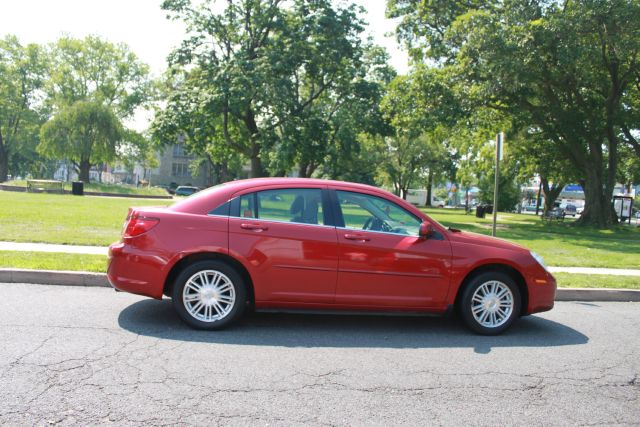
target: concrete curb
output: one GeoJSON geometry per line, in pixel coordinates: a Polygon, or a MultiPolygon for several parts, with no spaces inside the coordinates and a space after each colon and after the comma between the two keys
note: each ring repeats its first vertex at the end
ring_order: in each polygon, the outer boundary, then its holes
{"type": "Polygon", "coordinates": [[[558,288],[556,295],[556,301],[599,301],[622,302],[640,302],[640,290],[626,289],[589,288],[558,288]]]}
{"type": "MultiPolygon", "coordinates": [[[[26,283],[69,286],[110,287],[106,274],[102,273],[67,271],[35,270],[0,268],[0,282],[7,283],[26,283]]],[[[556,296],[556,301],[600,301],[623,302],[640,302],[640,290],[622,289],[588,288],[558,288],[556,296]]]]}
{"type": "Polygon", "coordinates": [[[0,282],[15,283],[27,283],[53,285],[74,286],[106,287],[110,287],[106,274],[89,272],[40,270],[18,269],[0,268],[0,282]]]}

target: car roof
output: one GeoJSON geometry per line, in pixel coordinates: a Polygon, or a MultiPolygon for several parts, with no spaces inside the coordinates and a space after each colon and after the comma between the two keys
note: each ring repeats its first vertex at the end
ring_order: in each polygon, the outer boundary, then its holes
{"type": "Polygon", "coordinates": [[[208,212],[211,208],[212,202],[221,204],[230,199],[234,194],[249,189],[253,190],[260,187],[275,186],[284,186],[303,187],[307,185],[318,186],[327,186],[346,189],[362,190],[365,192],[381,193],[391,195],[387,191],[369,185],[342,181],[310,178],[294,178],[271,177],[267,178],[255,178],[232,181],[210,187],[172,205],[170,209],[174,211],[189,213],[201,213],[208,212]]]}

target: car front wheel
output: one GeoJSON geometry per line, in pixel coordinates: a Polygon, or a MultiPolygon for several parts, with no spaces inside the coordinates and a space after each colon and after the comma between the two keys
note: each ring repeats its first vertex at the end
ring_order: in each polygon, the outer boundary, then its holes
{"type": "Polygon", "coordinates": [[[460,307],[463,320],[470,329],[477,333],[484,335],[497,335],[508,329],[518,317],[520,313],[521,296],[518,287],[511,277],[501,272],[485,272],[473,278],[463,293],[460,307]]]}
{"type": "Polygon", "coordinates": [[[232,268],[220,261],[200,261],[189,266],[180,273],[176,280],[172,293],[172,299],[173,305],[179,316],[189,325],[197,329],[214,330],[226,327],[241,316],[246,303],[246,288],[241,276],[232,268]]]}

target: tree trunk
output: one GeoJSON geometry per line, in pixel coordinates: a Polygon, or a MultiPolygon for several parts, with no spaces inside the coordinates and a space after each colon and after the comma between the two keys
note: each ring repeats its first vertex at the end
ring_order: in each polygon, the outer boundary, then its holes
{"type": "Polygon", "coordinates": [[[617,217],[613,209],[611,201],[613,192],[613,188],[605,188],[605,184],[602,179],[596,171],[590,170],[586,177],[583,187],[585,195],[585,208],[577,223],[585,225],[592,225],[601,228],[605,228],[609,227],[617,222],[617,217]]]}
{"type": "Polygon", "coordinates": [[[8,178],[8,154],[3,146],[0,146],[0,182],[5,182],[8,178]]]}
{"type": "Polygon", "coordinates": [[[308,170],[308,164],[305,162],[301,162],[299,166],[298,176],[301,178],[306,178],[308,177],[307,172],[308,174],[307,168],[308,170]]]}
{"type": "Polygon", "coordinates": [[[542,182],[540,182],[540,183],[536,199],[536,206],[535,215],[537,216],[539,215],[539,211],[541,199],[542,189],[542,182]]]}
{"type": "Polygon", "coordinates": [[[262,165],[261,159],[259,153],[258,153],[251,155],[251,165],[250,178],[255,178],[264,176],[264,171],[262,165]]]}
{"type": "Polygon", "coordinates": [[[469,207],[469,189],[468,185],[464,188],[466,188],[465,193],[465,212],[469,212],[470,208],[469,207]]]}
{"type": "Polygon", "coordinates": [[[546,177],[541,177],[541,186],[545,199],[544,209],[543,214],[553,209],[555,202],[564,188],[564,183],[555,184],[550,188],[548,180],[546,177]]]}
{"type": "Polygon", "coordinates": [[[401,198],[404,200],[406,200],[408,192],[408,188],[406,187],[402,187],[400,193],[401,191],[401,198]]]}
{"type": "Polygon", "coordinates": [[[431,167],[429,170],[427,184],[427,197],[426,206],[432,206],[432,193],[433,177],[433,173],[431,169],[431,167]]]}
{"type": "Polygon", "coordinates": [[[79,180],[89,184],[90,181],[90,171],[91,165],[88,160],[82,160],[79,165],[79,180]]]}
{"type": "Polygon", "coordinates": [[[6,181],[8,177],[8,151],[4,143],[1,131],[0,132],[0,182],[6,181]]]}

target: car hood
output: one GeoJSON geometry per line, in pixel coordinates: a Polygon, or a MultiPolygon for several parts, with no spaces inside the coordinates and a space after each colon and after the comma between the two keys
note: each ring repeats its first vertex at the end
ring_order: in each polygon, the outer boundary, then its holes
{"type": "Polygon", "coordinates": [[[456,231],[449,230],[448,235],[451,242],[481,246],[488,247],[492,247],[520,252],[529,252],[526,248],[517,244],[501,239],[476,233],[456,230],[456,231]]]}

